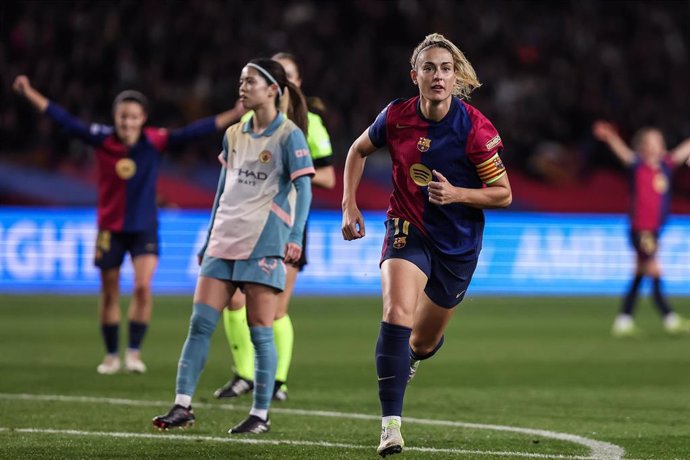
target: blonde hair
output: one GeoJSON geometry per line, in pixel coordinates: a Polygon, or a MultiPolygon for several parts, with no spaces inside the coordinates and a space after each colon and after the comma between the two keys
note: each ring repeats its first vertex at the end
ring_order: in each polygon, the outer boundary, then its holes
{"type": "Polygon", "coordinates": [[[412,54],[410,61],[412,69],[416,69],[417,61],[419,54],[426,49],[432,47],[439,47],[448,50],[451,54],[453,59],[454,71],[456,78],[453,89],[452,94],[463,99],[468,99],[471,92],[482,85],[478,80],[474,69],[462,51],[453,43],[442,35],[437,33],[433,33],[426,36],[422,42],[417,45],[412,54]]]}

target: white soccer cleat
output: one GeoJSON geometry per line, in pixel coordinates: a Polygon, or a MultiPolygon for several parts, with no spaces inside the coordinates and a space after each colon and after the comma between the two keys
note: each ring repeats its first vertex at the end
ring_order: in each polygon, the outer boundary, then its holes
{"type": "Polygon", "coordinates": [[[145,373],[147,369],[146,366],[140,358],[138,350],[137,352],[127,352],[125,356],[125,371],[129,373],[136,373],[141,374],[145,373]]]}
{"type": "Polygon", "coordinates": [[[668,334],[675,335],[681,334],[685,334],[690,332],[690,321],[682,317],[675,313],[670,313],[664,317],[664,328],[668,334]]]}
{"type": "Polygon", "coordinates": [[[106,355],[104,358],[102,363],[98,365],[97,370],[98,373],[104,375],[111,375],[116,373],[120,371],[121,365],[119,357],[112,355],[106,355]]]}
{"type": "Polygon", "coordinates": [[[382,427],[380,443],[377,449],[377,453],[382,457],[385,457],[389,455],[397,454],[402,452],[404,446],[404,442],[400,430],[400,423],[394,420],[390,420],[386,426],[382,427]]]}
{"type": "Polygon", "coordinates": [[[616,318],[612,327],[611,332],[612,336],[618,338],[633,337],[639,334],[639,331],[635,325],[631,315],[621,314],[616,317],[616,318]]]}

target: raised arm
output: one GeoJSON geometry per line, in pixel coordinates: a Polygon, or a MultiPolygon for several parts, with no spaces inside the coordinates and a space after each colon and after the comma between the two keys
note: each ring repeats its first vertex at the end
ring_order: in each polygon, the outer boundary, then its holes
{"type": "Polygon", "coordinates": [[[238,99],[232,109],[226,111],[216,115],[215,118],[215,126],[217,130],[221,130],[239,121],[246,111],[241,101],[238,99]]]}
{"type": "Polygon", "coordinates": [[[682,142],[677,146],[671,150],[670,154],[671,160],[674,164],[679,165],[686,162],[690,163],[690,137],[682,142]]]}
{"type": "Polygon", "coordinates": [[[13,90],[19,95],[24,97],[41,113],[45,112],[49,104],[49,100],[32,86],[28,77],[24,75],[20,75],[16,77],[12,86],[13,90]]]}
{"type": "Polygon", "coordinates": [[[593,124],[592,131],[595,138],[607,144],[616,157],[626,166],[632,165],[636,161],[636,156],[634,152],[621,138],[616,131],[611,123],[604,121],[598,121],[593,124]]]}
{"type": "Polygon", "coordinates": [[[368,130],[365,130],[354,142],[350,148],[347,155],[344,172],[342,208],[343,212],[342,229],[342,233],[345,240],[352,240],[364,237],[365,233],[364,220],[362,215],[357,206],[356,199],[356,193],[362,177],[367,156],[377,150],[369,136],[368,130]]]}

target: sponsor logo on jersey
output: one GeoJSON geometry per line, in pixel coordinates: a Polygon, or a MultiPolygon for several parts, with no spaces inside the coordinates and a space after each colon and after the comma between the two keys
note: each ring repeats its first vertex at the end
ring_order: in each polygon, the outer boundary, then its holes
{"type": "Polygon", "coordinates": [[[495,136],[487,142],[485,146],[488,151],[492,150],[492,149],[498,145],[501,141],[500,135],[496,134],[498,135],[495,136]]]}
{"type": "Polygon", "coordinates": [[[136,174],[136,163],[132,159],[128,158],[123,158],[118,160],[115,166],[116,173],[120,178],[124,180],[128,180],[136,174]]]}
{"type": "Polygon", "coordinates": [[[424,165],[420,163],[416,163],[412,165],[411,164],[409,172],[411,177],[415,184],[422,186],[427,186],[431,182],[432,178],[432,174],[430,169],[424,165]]]}
{"type": "Polygon", "coordinates": [[[263,150],[259,155],[259,160],[262,164],[266,164],[270,162],[272,158],[272,153],[267,150],[263,150]]]}
{"type": "Polygon", "coordinates": [[[304,157],[308,157],[310,154],[308,149],[299,149],[295,151],[295,156],[298,158],[304,157]]]}
{"type": "Polygon", "coordinates": [[[662,194],[666,193],[669,187],[668,181],[665,175],[659,172],[655,174],[653,181],[653,188],[657,193],[662,194]]]}
{"type": "Polygon", "coordinates": [[[423,137],[420,137],[417,143],[417,149],[421,152],[426,152],[429,150],[431,143],[431,139],[423,137]]]}

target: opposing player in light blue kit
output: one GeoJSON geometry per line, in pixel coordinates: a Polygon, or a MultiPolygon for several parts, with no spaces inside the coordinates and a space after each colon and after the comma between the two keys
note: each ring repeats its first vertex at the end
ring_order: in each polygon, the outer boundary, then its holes
{"type": "Polygon", "coordinates": [[[302,237],[311,199],[311,177],[315,172],[305,137],[307,113],[304,97],[298,88],[287,80],[283,67],[276,61],[261,58],[250,61],[241,72],[239,94],[244,107],[255,112],[249,121],[231,126],[225,134],[221,156],[222,168],[194,298],[189,331],[179,360],[175,403],[168,413],[154,418],[152,423],[159,428],[185,427],[194,423],[191,401],[206,360],[210,339],[223,309],[238,288],[246,293],[248,322],[255,355],[255,382],[252,407],[248,418],[229,430],[229,434],[266,433],[270,427],[268,412],[272,398],[277,360],[272,326],[278,304],[279,294],[285,287],[286,273],[285,264],[298,262],[302,251],[302,237]],[[281,100],[289,89],[289,120],[278,109],[281,100]],[[294,185],[296,192],[293,210],[288,195],[294,185]]]}

